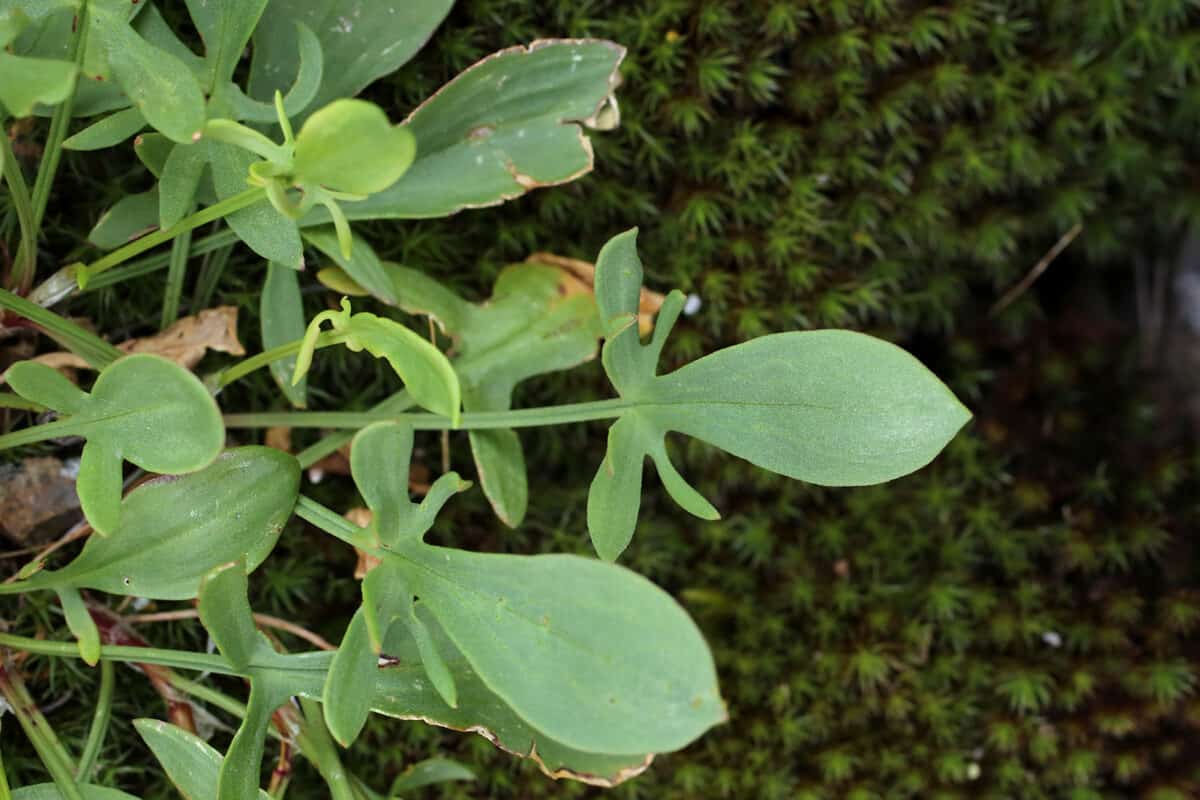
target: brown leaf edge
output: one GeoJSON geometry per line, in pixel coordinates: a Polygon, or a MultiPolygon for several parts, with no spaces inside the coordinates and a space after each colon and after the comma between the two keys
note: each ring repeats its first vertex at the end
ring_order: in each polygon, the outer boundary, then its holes
{"type": "Polygon", "coordinates": [[[518,45],[502,49],[486,56],[465,69],[414,108],[400,125],[407,125],[445,90],[478,67],[494,59],[513,54],[527,55],[539,49],[550,46],[567,45],[602,44],[618,54],[608,79],[608,90],[588,116],[582,119],[558,119],[558,125],[573,125],[588,159],[585,167],[559,181],[543,182],[519,172],[511,162],[507,165],[511,175],[522,190],[510,194],[505,193],[493,202],[462,204],[446,217],[465,210],[493,207],[520,197],[535,188],[543,188],[569,183],[591,172],[594,168],[594,151],[591,141],[583,129],[608,130],[616,126],[603,118],[602,112],[609,107],[616,108],[615,91],[621,83],[619,68],[627,53],[627,48],[615,42],[596,38],[554,38],[535,40],[527,45],[518,45]]]}
{"type": "Polygon", "coordinates": [[[628,780],[643,774],[652,764],[655,754],[647,754],[641,763],[621,769],[611,777],[581,772],[562,767],[552,768],[541,757],[537,751],[536,742],[531,741],[529,751],[524,752],[508,747],[501,743],[499,736],[485,726],[479,725],[464,727],[458,727],[421,715],[395,715],[385,714],[390,718],[408,721],[418,721],[429,725],[459,732],[477,734],[488,740],[496,748],[519,758],[528,759],[534,762],[543,774],[555,780],[564,779],[573,780],[601,788],[613,788],[628,780]]]}

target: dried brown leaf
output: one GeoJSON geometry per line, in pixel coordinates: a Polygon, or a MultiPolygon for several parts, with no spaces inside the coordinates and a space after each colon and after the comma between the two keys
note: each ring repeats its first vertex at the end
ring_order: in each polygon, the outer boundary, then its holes
{"type": "MultiPolygon", "coordinates": [[[[545,252],[538,252],[531,255],[526,259],[526,263],[534,263],[557,267],[573,280],[564,280],[563,291],[566,296],[584,292],[594,293],[595,265],[590,262],[565,257],[545,252]]],[[[653,327],[652,320],[664,301],[666,296],[643,287],[639,298],[639,332],[644,335],[649,333],[653,327]]]]}

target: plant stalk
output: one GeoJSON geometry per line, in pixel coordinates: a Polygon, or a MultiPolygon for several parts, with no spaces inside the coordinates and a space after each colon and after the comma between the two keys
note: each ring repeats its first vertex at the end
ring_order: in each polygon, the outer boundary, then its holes
{"type": "Polygon", "coordinates": [[[73,775],[74,766],[69,755],[29,693],[21,676],[7,665],[0,667],[0,691],[50,775],[58,790],[66,800],[84,800],[73,775]]]}
{"type": "Polygon", "coordinates": [[[146,235],[123,246],[92,263],[75,267],[75,275],[81,289],[85,289],[91,278],[150,249],[173,239],[182,233],[229,215],[249,206],[265,198],[265,190],[259,187],[252,187],[198,211],[166,229],[162,229],[146,235]]]}
{"type": "Polygon", "coordinates": [[[27,291],[32,282],[35,270],[37,253],[36,240],[37,233],[34,210],[27,185],[21,167],[14,154],[6,130],[0,130],[0,160],[3,164],[3,175],[17,218],[21,236],[9,283],[19,292],[27,291]]]}
{"type": "Polygon", "coordinates": [[[112,661],[103,661],[99,664],[101,681],[95,710],[88,736],[75,776],[80,782],[87,783],[94,769],[110,724],[115,680],[115,671],[112,661]]]}

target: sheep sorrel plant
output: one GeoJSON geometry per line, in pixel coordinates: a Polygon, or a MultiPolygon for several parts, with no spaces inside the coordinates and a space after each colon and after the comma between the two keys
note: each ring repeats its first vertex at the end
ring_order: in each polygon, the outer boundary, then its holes
{"type": "MultiPolygon", "coordinates": [[[[621,46],[598,40],[548,40],[497,52],[464,72],[394,125],[382,108],[353,96],[409,59],[449,12],[450,0],[390,4],[324,0],[189,0],[186,5],[204,54],[193,52],[154,3],[107,0],[3,0],[0,9],[0,106],[6,116],[49,115],[49,126],[32,189],[6,135],[0,153],[17,240],[0,303],[9,324],[35,327],[99,374],[85,389],[56,368],[64,354],[22,360],[7,368],[0,406],[56,418],[0,434],[0,450],[52,441],[65,448],[83,440],[75,486],[84,518],[72,538],[90,534],[75,558],[51,567],[43,551],[0,588],[15,603],[31,593],[53,592],[73,641],[0,633],[0,690],[52,782],[10,789],[0,763],[0,798],[129,798],[93,783],[113,701],[113,663],[125,662],[242,720],[223,757],[185,726],[139,718],[136,729],[185,798],[249,799],[260,795],[267,737],[312,763],[338,799],[383,797],[343,769],[337,746],[350,747],[372,713],[477,733],[557,777],[609,787],[644,771],[656,753],[677,751],[726,718],[711,654],[689,615],[667,593],[615,562],[635,533],[647,456],[672,500],[697,517],[716,520],[718,512],[673,466],[664,441],[670,431],[691,436],[773,472],[824,485],[863,485],[895,479],[929,463],[969,417],[935,376],[902,349],[861,333],[829,330],[768,334],[659,375],[658,360],[685,303],[679,290],[658,301],[645,288],[633,230],[615,235],[600,252],[589,281],[545,261],[514,265],[500,274],[490,301],[471,304],[418,270],[381,259],[350,222],[434,217],[500,202],[584,175],[592,167],[591,130],[614,127],[621,46]],[[587,500],[587,528],[599,559],[469,552],[425,542],[441,507],[472,485],[447,468],[415,504],[408,481],[416,431],[467,431],[480,488],[504,525],[520,526],[531,498],[518,429],[603,421],[612,423],[587,500]],[[176,326],[188,265],[204,256],[192,310],[204,309],[232,248],[243,246],[261,259],[262,352],[197,378],[190,361],[113,345],[50,309],[72,297],[167,269],[160,327],[176,326]],[[249,575],[266,560],[293,514],[359,552],[362,601],[335,649],[288,653],[248,603],[249,575]],[[62,150],[100,151],[131,139],[156,188],[118,201],[60,270],[46,270],[41,225],[62,150]],[[399,380],[395,393],[369,412],[301,410],[250,414],[221,406],[222,390],[262,367],[271,370],[281,403],[300,410],[326,397],[307,383],[316,350],[339,346],[385,360],[399,380]],[[32,700],[21,667],[32,655],[81,659],[98,671],[97,711],[82,753],[69,752],[32,700]],[[153,601],[193,601],[217,652],[158,648],[124,634],[120,615],[89,592],[153,601]],[[601,358],[616,397],[558,406],[512,409],[514,390],[523,380],[590,361],[602,339],[601,358]],[[349,442],[349,471],[370,513],[351,520],[301,493],[301,472],[349,442]],[[247,443],[242,431],[269,428],[334,430],[297,454],[247,443]],[[306,251],[324,265],[311,289],[349,295],[305,323],[301,285],[306,251]],[[250,684],[246,703],[174,670],[240,677],[250,684]],[[402,313],[430,318],[430,337],[405,326],[402,313]],[[75,117],[93,118],[68,138],[75,117]],[[136,258],[162,244],[170,253],[136,258]]],[[[388,787],[388,797],[431,782],[471,777],[460,764],[434,758],[416,765],[388,787]]],[[[269,796],[283,797],[290,777],[280,768],[270,778],[269,796]]]]}

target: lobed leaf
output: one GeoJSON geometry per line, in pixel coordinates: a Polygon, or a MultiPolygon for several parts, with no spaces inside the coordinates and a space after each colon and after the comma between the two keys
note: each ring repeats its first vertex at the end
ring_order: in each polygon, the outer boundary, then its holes
{"type": "MultiPolygon", "coordinates": [[[[224,444],[224,429],[218,409],[210,394],[193,374],[162,357],[146,354],[124,356],[102,370],[88,395],[73,395],[68,408],[57,408],[69,424],[70,432],[88,439],[81,457],[78,492],[85,515],[98,533],[109,533],[118,526],[121,480],[121,462],[125,459],[147,471],[168,474],[180,474],[195,471],[212,462],[224,444]]],[[[9,369],[6,378],[18,394],[52,408],[65,397],[61,390],[43,394],[50,368],[33,362],[20,362],[9,369]]]]}
{"type": "Polygon", "coordinates": [[[600,556],[614,560],[630,541],[636,522],[644,458],[652,457],[668,492],[685,510],[703,518],[715,518],[718,512],[678,474],[665,452],[664,437],[671,431],[693,436],[776,473],[822,485],[866,485],[898,478],[929,463],[971,416],[940,381],[914,357],[889,342],[851,331],[814,331],[773,334],[715,352],[662,377],[655,373],[665,339],[683,307],[682,293],[673,292],[663,304],[650,342],[642,344],[635,321],[642,278],[635,229],[615,237],[602,249],[596,268],[596,296],[607,333],[602,355],[605,371],[627,405],[610,432],[607,454],[592,484],[588,505],[588,528],[600,556]]]}
{"type": "MultiPolygon", "coordinates": [[[[409,312],[429,314],[458,341],[459,357],[453,362],[462,384],[464,410],[471,412],[509,410],[513,393],[519,383],[536,375],[567,369],[594,358],[601,329],[591,293],[565,271],[540,264],[526,263],[509,266],[500,272],[491,299],[479,304],[469,304],[418,271],[387,263],[400,306],[409,312]]],[[[468,433],[482,489],[500,519],[512,528],[520,524],[527,508],[528,488],[522,448],[513,430],[477,430],[468,433]]]]}

